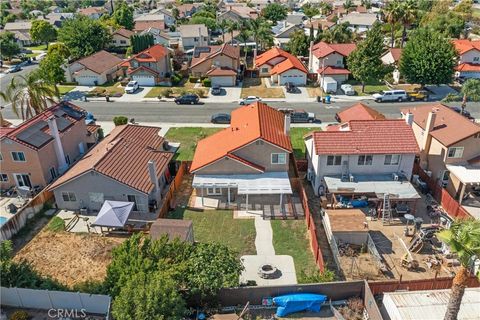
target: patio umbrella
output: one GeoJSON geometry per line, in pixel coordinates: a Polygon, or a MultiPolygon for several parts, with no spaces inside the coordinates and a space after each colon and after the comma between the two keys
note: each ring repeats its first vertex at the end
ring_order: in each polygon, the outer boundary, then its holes
{"type": "Polygon", "coordinates": [[[112,201],[106,200],[103,205],[99,212],[95,221],[94,226],[115,227],[123,227],[128,219],[133,207],[134,203],[130,202],[112,201]]]}

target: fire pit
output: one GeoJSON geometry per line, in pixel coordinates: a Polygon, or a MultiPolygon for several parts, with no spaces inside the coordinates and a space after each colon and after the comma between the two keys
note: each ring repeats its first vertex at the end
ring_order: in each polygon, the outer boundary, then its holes
{"type": "Polygon", "coordinates": [[[266,279],[274,279],[279,277],[280,271],[274,266],[270,264],[265,264],[261,266],[260,266],[258,270],[258,274],[261,278],[266,279]]]}

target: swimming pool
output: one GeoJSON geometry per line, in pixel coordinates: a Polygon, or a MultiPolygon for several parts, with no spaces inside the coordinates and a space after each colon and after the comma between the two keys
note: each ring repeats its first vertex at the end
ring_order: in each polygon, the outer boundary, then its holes
{"type": "Polygon", "coordinates": [[[1,216],[0,217],[0,226],[2,226],[8,219],[8,218],[1,216]]]}

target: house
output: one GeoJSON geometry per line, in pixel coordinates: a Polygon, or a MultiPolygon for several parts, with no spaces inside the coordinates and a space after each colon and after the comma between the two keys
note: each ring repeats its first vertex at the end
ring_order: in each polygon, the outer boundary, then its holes
{"type": "Polygon", "coordinates": [[[454,40],[453,43],[459,55],[458,64],[456,68],[456,77],[471,78],[480,78],[480,40],[472,40],[464,39],[462,40],[454,40]]]}
{"type": "Polygon", "coordinates": [[[132,35],[136,34],[132,31],[124,28],[121,28],[116,30],[112,33],[112,46],[117,47],[130,47],[131,43],[130,39],[132,35]]]}
{"type": "Polygon", "coordinates": [[[194,24],[190,25],[181,25],[178,27],[178,31],[180,34],[181,47],[185,50],[189,50],[196,46],[205,46],[209,45],[209,35],[207,27],[203,24],[194,24]]]}
{"type": "Polygon", "coordinates": [[[371,29],[376,22],[380,22],[379,17],[378,19],[378,14],[372,13],[365,13],[351,12],[339,19],[339,23],[349,22],[349,28],[353,31],[359,33],[365,32],[371,29]]]}
{"type": "Polygon", "coordinates": [[[193,223],[191,220],[171,219],[158,219],[150,226],[150,236],[153,240],[157,240],[166,235],[167,235],[170,241],[174,241],[176,239],[183,241],[192,243],[194,242],[193,223]]]}
{"type": "Polygon", "coordinates": [[[101,85],[107,82],[114,81],[119,76],[123,75],[123,71],[120,67],[120,64],[124,61],[115,55],[103,50],[96,53],[76,61],[68,65],[65,72],[66,82],[75,82],[80,85],[91,86],[101,85]]]}
{"type": "Polygon", "coordinates": [[[171,71],[169,52],[167,48],[159,44],[155,44],[149,48],[135,55],[131,58],[123,63],[122,67],[126,68],[128,74],[131,78],[139,83],[139,85],[148,86],[152,86],[168,82],[169,75],[171,71]]]}
{"type": "Polygon", "coordinates": [[[276,23],[278,24],[272,27],[272,31],[274,36],[274,45],[284,49],[290,40],[290,39],[295,32],[299,30],[303,31],[303,28],[301,26],[291,23],[287,22],[286,20],[276,23]]]}
{"type": "Polygon", "coordinates": [[[401,114],[410,121],[417,141],[420,147],[420,166],[440,185],[445,186],[450,195],[459,201],[476,188],[476,184],[480,183],[480,165],[478,161],[480,154],[480,126],[446,106],[441,104],[436,104],[403,109],[401,114]]]}
{"type": "Polygon", "coordinates": [[[289,117],[260,101],[249,105],[232,110],[230,127],[224,129],[198,142],[190,170],[194,175],[192,186],[196,189],[197,203],[202,207],[207,206],[211,198],[219,197],[226,201],[227,206],[239,202],[242,208],[251,208],[253,203],[261,198],[271,200],[273,204],[279,204],[283,207],[286,196],[292,194],[288,173],[289,167],[289,158],[292,151],[292,147],[289,136],[289,117]]]}
{"type": "Polygon", "coordinates": [[[55,12],[51,12],[45,16],[45,18],[49,23],[58,28],[60,28],[65,20],[70,19],[72,19],[74,17],[74,13],[64,13],[58,12],[60,13],[55,12]]]}
{"type": "Polygon", "coordinates": [[[227,44],[223,44],[218,46],[194,47],[194,51],[190,66],[190,73],[195,77],[209,77],[213,85],[228,86],[235,86],[237,74],[240,68],[240,48],[227,44]]]}
{"type": "Polygon", "coordinates": [[[395,83],[398,83],[400,79],[399,65],[402,52],[403,48],[389,48],[387,52],[381,57],[382,63],[386,65],[393,65],[395,68],[393,72],[393,78],[395,83]]]}
{"type": "Polygon", "coordinates": [[[416,202],[420,197],[410,182],[415,158],[419,151],[413,130],[404,120],[353,120],[343,124],[335,130],[316,131],[305,136],[305,141],[308,164],[307,178],[310,182],[316,195],[326,195],[331,198],[333,202],[340,201],[336,196],[363,197],[381,199],[388,193],[393,201],[406,202],[416,202]]]}
{"type": "Polygon", "coordinates": [[[311,43],[309,55],[309,69],[311,73],[317,73],[320,78],[327,76],[333,78],[339,83],[341,83],[347,80],[350,73],[350,71],[346,69],[346,58],[356,49],[356,45],[354,43],[334,44],[330,44],[322,41],[314,45],[311,43]]]}
{"type": "Polygon", "coordinates": [[[184,4],[176,6],[177,9],[179,13],[179,17],[182,18],[188,18],[190,17],[200,9],[203,5],[203,3],[194,3],[188,4],[184,4]]]}
{"type": "Polygon", "coordinates": [[[134,29],[135,32],[141,32],[147,29],[152,27],[157,29],[164,30],[165,28],[165,18],[164,14],[160,14],[156,13],[158,14],[147,14],[141,15],[135,18],[134,20],[135,24],[134,29]]]}
{"type": "Polygon", "coordinates": [[[336,23],[334,22],[329,21],[325,19],[312,19],[312,21],[306,21],[305,26],[306,32],[310,32],[310,29],[312,25],[314,30],[314,35],[316,36],[318,31],[324,31],[329,29],[336,25],[336,23]]]}
{"type": "Polygon", "coordinates": [[[15,186],[32,188],[37,186],[41,189],[61,175],[78,159],[87,152],[87,145],[88,133],[85,122],[86,111],[68,102],[62,102],[51,107],[16,127],[0,127],[1,163],[1,189],[5,190],[15,186]]]}
{"type": "Polygon", "coordinates": [[[246,6],[235,5],[237,6],[227,6],[226,10],[222,12],[218,15],[218,21],[228,20],[229,21],[234,21],[238,23],[242,23],[245,20],[258,18],[259,14],[257,10],[253,8],[251,8],[245,5],[246,6]]]}
{"type": "Polygon", "coordinates": [[[129,202],[133,203],[133,213],[145,218],[149,217],[148,213],[154,213],[160,205],[172,175],[169,169],[169,165],[174,155],[170,150],[163,137],[158,134],[160,128],[156,127],[135,125],[123,125],[117,127],[93,148],[67,172],[50,186],[49,190],[53,191],[58,208],[77,211],[83,209],[94,213],[99,211],[106,200],[113,201],[129,202]]]}
{"type": "Polygon", "coordinates": [[[382,120],[386,119],[384,115],[374,109],[369,107],[362,103],[357,103],[338,112],[335,116],[336,120],[341,123],[349,122],[353,120],[382,120]]]}
{"type": "Polygon", "coordinates": [[[139,33],[142,35],[146,34],[150,34],[153,36],[154,40],[154,44],[159,44],[166,47],[169,47],[170,43],[170,38],[169,33],[171,32],[166,32],[163,30],[152,27],[151,27],[139,33]]]}
{"type": "Polygon", "coordinates": [[[15,22],[7,22],[2,30],[10,32],[14,34],[18,44],[22,46],[27,46],[32,44],[33,43],[32,39],[30,35],[30,31],[32,24],[30,21],[19,21],[15,22]]]}
{"type": "Polygon", "coordinates": [[[163,14],[164,18],[164,21],[165,25],[169,27],[176,24],[176,20],[173,15],[173,13],[169,10],[165,8],[157,8],[159,9],[155,9],[150,12],[152,14],[163,14]]]}
{"type": "Polygon", "coordinates": [[[287,14],[286,21],[289,23],[301,26],[302,24],[303,26],[304,22],[307,18],[303,13],[298,12],[295,12],[287,14]]]}
{"type": "Polygon", "coordinates": [[[103,7],[89,7],[85,8],[81,8],[77,9],[77,13],[83,15],[87,16],[92,19],[99,19],[103,14],[107,13],[107,10],[103,7]]]}
{"type": "Polygon", "coordinates": [[[288,82],[290,82],[296,85],[306,85],[308,71],[301,61],[296,57],[289,53],[277,47],[271,49],[256,57],[255,62],[255,66],[259,71],[259,75],[262,77],[269,76],[272,83],[279,85],[283,85],[288,82]]]}

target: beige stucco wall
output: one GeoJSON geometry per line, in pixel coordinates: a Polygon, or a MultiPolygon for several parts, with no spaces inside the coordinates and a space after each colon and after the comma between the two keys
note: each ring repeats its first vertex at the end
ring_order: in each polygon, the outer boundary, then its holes
{"type": "Polygon", "coordinates": [[[195,174],[251,174],[260,173],[259,171],[254,169],[235,160],[226,157],[209,165],[195,172],[195,174]]]}
{"type": "Polygon", "coordinates": [[[265,168],[265,171],[288,171],[289,158],[289,154],[282,149],[266,142],[263,142],[263,144],[257,144],[254,142],[234,152],[234,154],[249,161],[261,166],[265,168]],[[286,153],[286,164],[282,165],[278,164],[271,164],[271,153],[286,153]]]}
{"type": "Polygon", "coordinates": [[[459,63],[480,63],[480,51],[478,50],[470,50],[459,57],[459,63]],[[476,62],[475,59],[475,58],[477,58],[476,62]]]}
{"type": "Polygon", "coordinates": [[[117,47],[129,47],[130,45],[130,39],[125,37],[118,34],[114,34],[112,37],[112,44],[117,47]],[[122,44],[121,41],[125,41],[126,42],[122,44]]]}
{"type": "Polygon", "coordinates": [[[209,59],[191,68],[191,73],[196,77],[205,76],[207,71],[211,69],[213,65],[221,67],[228,67],[237,70],[239,66],[239,59],[233,59],[230,57],[222,54],[218,55],[211,59],[209,59]]]}

